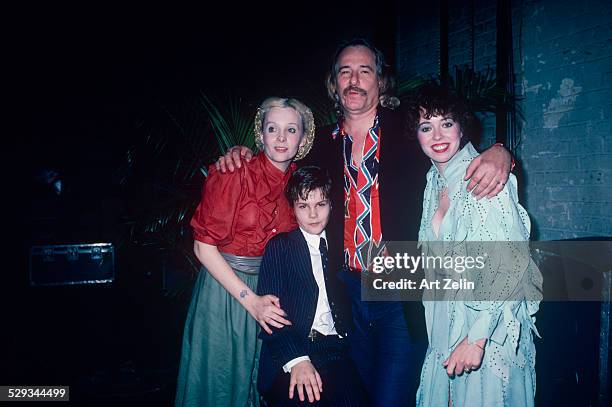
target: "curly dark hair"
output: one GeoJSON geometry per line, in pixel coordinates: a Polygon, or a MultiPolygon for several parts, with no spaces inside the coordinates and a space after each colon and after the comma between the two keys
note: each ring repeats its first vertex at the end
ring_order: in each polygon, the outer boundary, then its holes
{"type": "Polygon", "coordinates": [[[316,166],[305,166],[295,171],[290,178],[285,189],[285,195],[289,202],[292,204],[300,200],[307,200],[310,193],[318,188],[320,189],[322,197],[329,200],[332,182],[330,177],[326,171],[316,166]]]}
{"type": "Polygon", "coordinates": [[[461,147],[469,141],[476,141],[480,135],[480,123],[473,113],[470,109],[466,101],[447,86],[442,85],[435,81],[430,81],[415,89],[409,96],[406,104],[407,120],[407,131],[409,136],[416,138],[420,117],[422,113],[425,118],[429,119],[433,116],[448,116],[459,123],[463,135],[461,143],[461,147]]]}

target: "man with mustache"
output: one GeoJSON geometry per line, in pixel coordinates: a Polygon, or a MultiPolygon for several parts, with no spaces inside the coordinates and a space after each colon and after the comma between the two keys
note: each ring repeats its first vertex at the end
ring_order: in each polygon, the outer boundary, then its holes
{"type": "MultiPolygon", "coordinates": [[[[332,188],[331,205],[345,210],[333,210],[327,230],[329,240],[343,239],[343,253],[329,253],[329,265],[338,267],[351,297],[354,327],[348,337],[351,356],[356,364],[374,406],[414,405],[419,373],[424,356],[426,336],[422,306],[417,302],[381,301],[362,301],[360,275],[369,275],[374,256],[386,252],[384,241],[415,241],[418,235],[426,173],[431,164],[421,153],[417,142],[408,136],[405,116],[399,107],[399,100],[388,94],[392,87],[382,53],[364,40],[354,40],[338,47],[326,82],[328,93],[337,110],[339,121],[333,128],[323,128],[318,132],[306,165],[315,164],[328,169],[334,185],[344,185],[343,190],[332,188]]],[[[501,191],[510,173],[511,156],[502,146],[496,145],[484,152],[467,168],[466,179],[472,178],[468,187],[478,197],[492,197],[501,191]]],[[[248,160],[252,152],[245,148],[233,148],[216,163],[223,170],[239,166],[241,156],[248,160]]]]}

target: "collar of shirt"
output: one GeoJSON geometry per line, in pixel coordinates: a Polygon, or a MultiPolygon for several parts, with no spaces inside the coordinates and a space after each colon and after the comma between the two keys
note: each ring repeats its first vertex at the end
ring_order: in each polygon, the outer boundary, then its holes
{"type": "Polygon", "coordinates": [[[325,240],[327,245],[326,231],[324,229],[323,232],[319,235],[311,234],[305,231],[300,227],[300,231],[301,231],[308,245],[312,248],[316,249],[316,253],[319,253],[320,239],[322,236],[325,240]]]}
{"type": "MultiPolygon", "coordinates": [[[[332,132],[332,138],[335,140],[338,135],[344,136],[348,135],[345,130],[344,123],[344,119],[339,119],[334,130],[332,132]]],[[[379,127],[379,115],[377,114],[374,119],[372,127],[369,130],[370,133],[372,130],[377,131],[379,127]]],[[[352,138],[349,134],[349,136],[352,141],[352,138]]]]}
{"type": "Polygon", "coordinates": [[[265,177],[271,181],[275,183],[281,183],[287,181],[292,173],[296,168],[295,162],[291,162],[289,166],[286,171],[282,171],[273,164],[264,152],[260,152],[260,153],[256,155],[255,159],[259,160],[262,171],[265,177]]]}

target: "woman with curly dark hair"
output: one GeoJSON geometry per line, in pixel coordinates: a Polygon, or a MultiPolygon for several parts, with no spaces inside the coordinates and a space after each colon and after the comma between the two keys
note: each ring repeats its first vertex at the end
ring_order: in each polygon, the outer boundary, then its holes
{"type": "Polygon", "coordinates": [[[451,282],[435,289],[426,290],[423,296],[429,344],[422,370],[417,402],[418,406],[533,406],[535,392],[535,350],[532,333],[537,333],[534,323],[541,295],[541,275],[528,253],[530,222],[527,212],[518,202],[516,178],[512,174],[501,192],[495,198],[478,200],[468,191],[463,176],[468,165],[479,154],[467,139],[468,133],[474,127],[475,119],[463,100],[444,87],[430,82],[414,93],[411,103],[410,126],[423,151],[433,164],[427,175],[419,237],[424,256],[450,256],[454,259],[480,258],[482,263],[470,268],[434,265],[425,269],[427,280],[451,282]],[[462,286],[461,281],[473,282],[473,287],[462,286]]]}

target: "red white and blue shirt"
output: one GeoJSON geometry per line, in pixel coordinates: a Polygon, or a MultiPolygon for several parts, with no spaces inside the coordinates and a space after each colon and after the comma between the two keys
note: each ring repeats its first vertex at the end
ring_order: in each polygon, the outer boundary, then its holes
{"type": "Polygon", "coordinates": [[[372,263],[374,257],[379,256],[384,248],[382,244],[382,234],[380,218],[379,186],[378,179],[381,131],[377,116],[367,134],[363,146],[363,158],[360,165],[356,166],[352,159],[353,137],[345,132],[341,122],[332,133],[334,139],[339,133],[343,138],[344,174],[344,261],[351,269],[360,270],[367,270],[372,263]]]}

